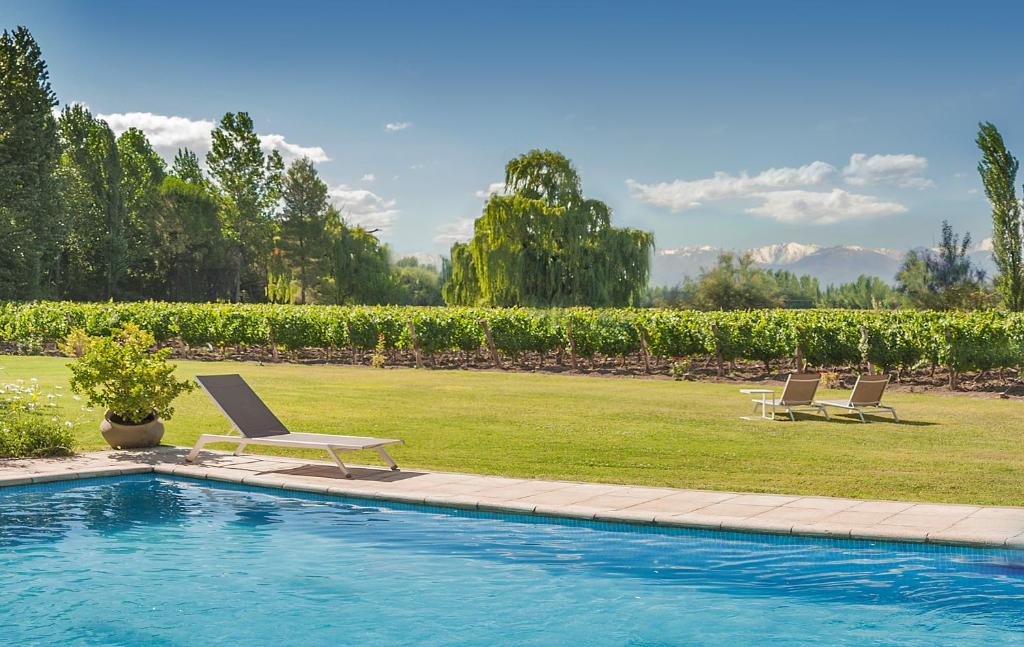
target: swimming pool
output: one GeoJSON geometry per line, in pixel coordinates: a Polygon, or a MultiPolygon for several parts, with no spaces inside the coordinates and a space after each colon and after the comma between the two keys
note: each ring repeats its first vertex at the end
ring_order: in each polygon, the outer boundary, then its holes
{"type": "Polygon", "coordinates": [[[1024,643],[1024,556],[1019,552],[706,532],[492,514],[344,499],[144,475],[0,489],[0,644],[51,645],[406,645],[533,645],[772,644],[844,644],[956,645],[1024,643]]]}

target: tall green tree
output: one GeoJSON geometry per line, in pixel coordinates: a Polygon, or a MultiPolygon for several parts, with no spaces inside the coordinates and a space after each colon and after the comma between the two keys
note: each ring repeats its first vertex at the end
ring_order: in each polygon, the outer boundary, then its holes
{"type": "Polygon", "coordinates": [[[174,301],[214,301],[230,298],[231,286],[227,279],[229,267],[227,244],[222,235],[220,202],[207,183],[198,184],[185,181],[173,175],[164,178],[159,190],[160,204],[156,229],[158,244],[154,247],[155,263],[160,281],[159,298],[174,301]]]}
{"type": "Polygon", "coordinates": [[[398,305],[409,305],[424,306],[443,305],[441,290],[440,274],[434,266],[427,264],[421,264],[416,257],[405,257],[395,262],[392,268],[392,274],[396,292],[395,301],[398,305]]]}
{"type": "Polygon", "coordinates": [[[976,142],[983,155],[978,167],[987,197],[992,207],[993,235],[993,255],[999,274],[996,278],[996,284],[1004,306],[1013,311],[1024,310],[1024,261],[1022,257],[1022,234],[1021,203],[1017,200],[1015,183],[1019,162],[1006,147],[1001,135],[994,124],[986,122],[980,124],[976,142]]]}
{"type": "Polygon", "coordinates": [[[335,207],[331,206],[328,210],[327,220],[330,242],[326,256],[319,294],[325,302],[333,304],[383,304],[392,302],[394,292],[388,250],[373,234],[361,227],[352,227],[346,224],[335,207]]]}
{"type": "Polygon", "coordinates": [[[187,148],[179,148],[172,163],[171,174],[183,181],[198,185],[206,183],[207,179],[201,167],[199,159],[196,153],[187,148]]]}
{"type": "Polygon", "coordinates": [[[4,242],[4,253],[0,255],[0,298],[9,299],[37,298],[52,293],[50,283],[54,278],[57,239],[60,232],[57,200],[58,188],[55,173],[59,152],[57,127],[51,111],[57,102],[39,46],[27,28],[20,27],[0,34],[0,237],[4,242]]]}
{"type": "Polygon", "coordinates": [[[945,220],[942,224],[941,240],[937,251],[924,249],[911,251],[907,255],[896,278],[898,291],[915,307],[941,310],[979,307],[984,301],[985,272],[975,267],[968,255],[971,241],[970,233],[965,233],[962,238],[955,234],[951,225],[945,220]]]}
{"type": "Polygon", "coordinates": [[[861,275],[854,282],[828,286],[825,290],[820,301],[820,306],[834,308],[861,309],[878,309],[885,308],[890,309],[898,307],[901,302],[900,295],[887,283],[878,277],[861,275]]]}
{"type": "Polygon", "coordinates": [[[161,205],[160,188],[166,174],[166,166],[162,157],[156,153],[144,133],[137,128],[129,128],[117,138],[117,148],[122,171],[122,192],[125,209],[124,238],[125,263],[124,292],[126,296],[136,298],[152,296],[157,292],[160,280],[155,263],[158,242],[157,227],[161,205]]]}
{"type": "Polygon", "coordinates": [[[274,214],[279,197],[284,164],[279,152],[263,153],[252,119],[246,112],[230,113],[225,114],[212,133],[212,144],[206,158],[209,171],[223,195],[225,238],[231,242],[232,299],[240,302],[245,294],[251,298],[265,293],[268,259],[272,249],[275,230],[274,214]]]}
{"type": "Polygon", "coordinates": [[[108,124],[96,118],[81,104],[65,106],[58,121],[63,149],[61,158],[62,174],[68,194],[73,198],[66,203],[69,230],[65,239],[65,255],[68,296],[74,298],[116,298],[121,296],[121,284],[125,271],[125,203],[122,184],[123,174],[116,139],[108,124]]]}
{"type": "Polygon", "coordinates": [[[703,271],[698,279],[690,286],[684,286],[684,291],[692,293],[691,301],[695,307],[707,310],[728,310],[779,307],[784,304],[783,295],[772,274],[766,270],[756,267],[753,257],[748,253],[738,257],[730,253],[723,253],[718,257],[717,264],[712,268],[703,271]]]}
{"type": "Polygon", "coordinates": [[[319,265],[326,254],[330,241],[328,233],[328,187],[320,178],[312,162],[307,158],[302,158],[291,164],[284,178],[280,219],[279,245],[285,262],[295,271],[299,284],[299,303],[307,303],[308,292],[315,283],[315,276],[319,265]]]}
{"type": "Polygon", "coordinates": [[[590,305],[595,307],[634,304],[646,287],[654,238],[648,232],[611,227],[611,209],[602,202],[582,196],[579,176],[569,159],[557,152],[534,150],[509,162],[506,167],[505,195],[492,195],[474,226],[474,237],[468,242],[452,245],[449,276],[443,290],[447,304],[557,306],[590,305]]]}

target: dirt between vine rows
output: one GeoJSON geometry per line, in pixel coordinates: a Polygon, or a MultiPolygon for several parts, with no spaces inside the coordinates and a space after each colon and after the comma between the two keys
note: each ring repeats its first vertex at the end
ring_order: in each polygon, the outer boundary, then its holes
{"type": "MultiPolygon", "coordinates": [[[[638,354],[621,357],[598,356],[578,359],[575,368],[567,353],[527,353],[515,358],[502,356],[500,369],[486,352],[481,351],[425,354],[420,359],[425,370],[452,370],[522,372],[661,380],[672,380],[672,360],[650,357],[645,364],[643,356],[638,354]]],[[[1024,399],[1024,381],[1018,370],[991,371],[960,374],[957,390],[950,390],[948,372],[941,368],[934,371],[923,369],[893,372],[890,389],[897,392],[934,393],[982,398],[1024,399]]],[[[226,360],[259,363],[275,363],[355,365],[371,366],[374,352],[349,349],[304,349],[293,351],[275,350],[268,346],[229,347],[222,349],[212,347],[190,348],[176,342],[169,342],[163,345],[172,349],[172,358],[214,362],[226,360]]],[[[720,376],[713,357],[689,357],[689,371],[684,380],[772,386],[783,386],[787,374],[795,370],[795,362],[778,362],[769,372],[761,363],[737,362],[725,366],[725,374],[720,376]]],[[[865,372],[867,367],[846,366],[822,369],[824,388],[851,389],[859,373],[865,372]]],[[[383,352],[384,368],[417,368],[415,354],[408,350],[388,350],[383,352]]],[[[27,348],[9,344],[0,344],[0,351],[11,354],[61,356],[53,343],[43,348],[27,348]]]]}

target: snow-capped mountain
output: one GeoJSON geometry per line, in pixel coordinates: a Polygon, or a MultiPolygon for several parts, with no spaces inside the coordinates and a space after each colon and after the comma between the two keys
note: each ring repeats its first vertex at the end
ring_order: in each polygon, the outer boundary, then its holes
{"type": "MultiPolygon", "coordinates": [[[[770,245],[736,252],[751,254],[758,265],[770,269],[786,269],[798,275],[806,274],[816,277],[823,286],[854,281],[862,274],[877,277],[892,283],[907,250],[856,246],[824,246],[791,242],[770,245]]],[[[653,258],[651,286],[669,286],[679,284],[685,277],[697,277],[703,268],[712,268],[723,249],[707,245],[657,250],[653,258]]],[[[990,274],[994,271],[991,255],[991,246],[982,241],[971,254],[972,260],[990,274]]]]}

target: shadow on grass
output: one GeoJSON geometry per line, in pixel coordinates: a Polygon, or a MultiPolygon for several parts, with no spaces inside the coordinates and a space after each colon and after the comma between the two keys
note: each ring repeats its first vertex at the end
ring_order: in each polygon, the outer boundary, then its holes
{"type": "MultiPolygon", "coordinates": [[[[923,427],[938,426],[942,423],[917,420],[901,420],[897,422],[890,417],[881,415],[865,414],[864,418],[866,422],[862,422],[857,414],[832,414],[828,421],[824,417],[809,413],[795,412],[796,422],[805,421],[814,421],[836,423],[846,425],[862,425],[868,423],[883,423],[889,425],[908,427],[923,427]]],[[[773,422],[794,422],[787,416],[778,415],[773,422]]]]}

